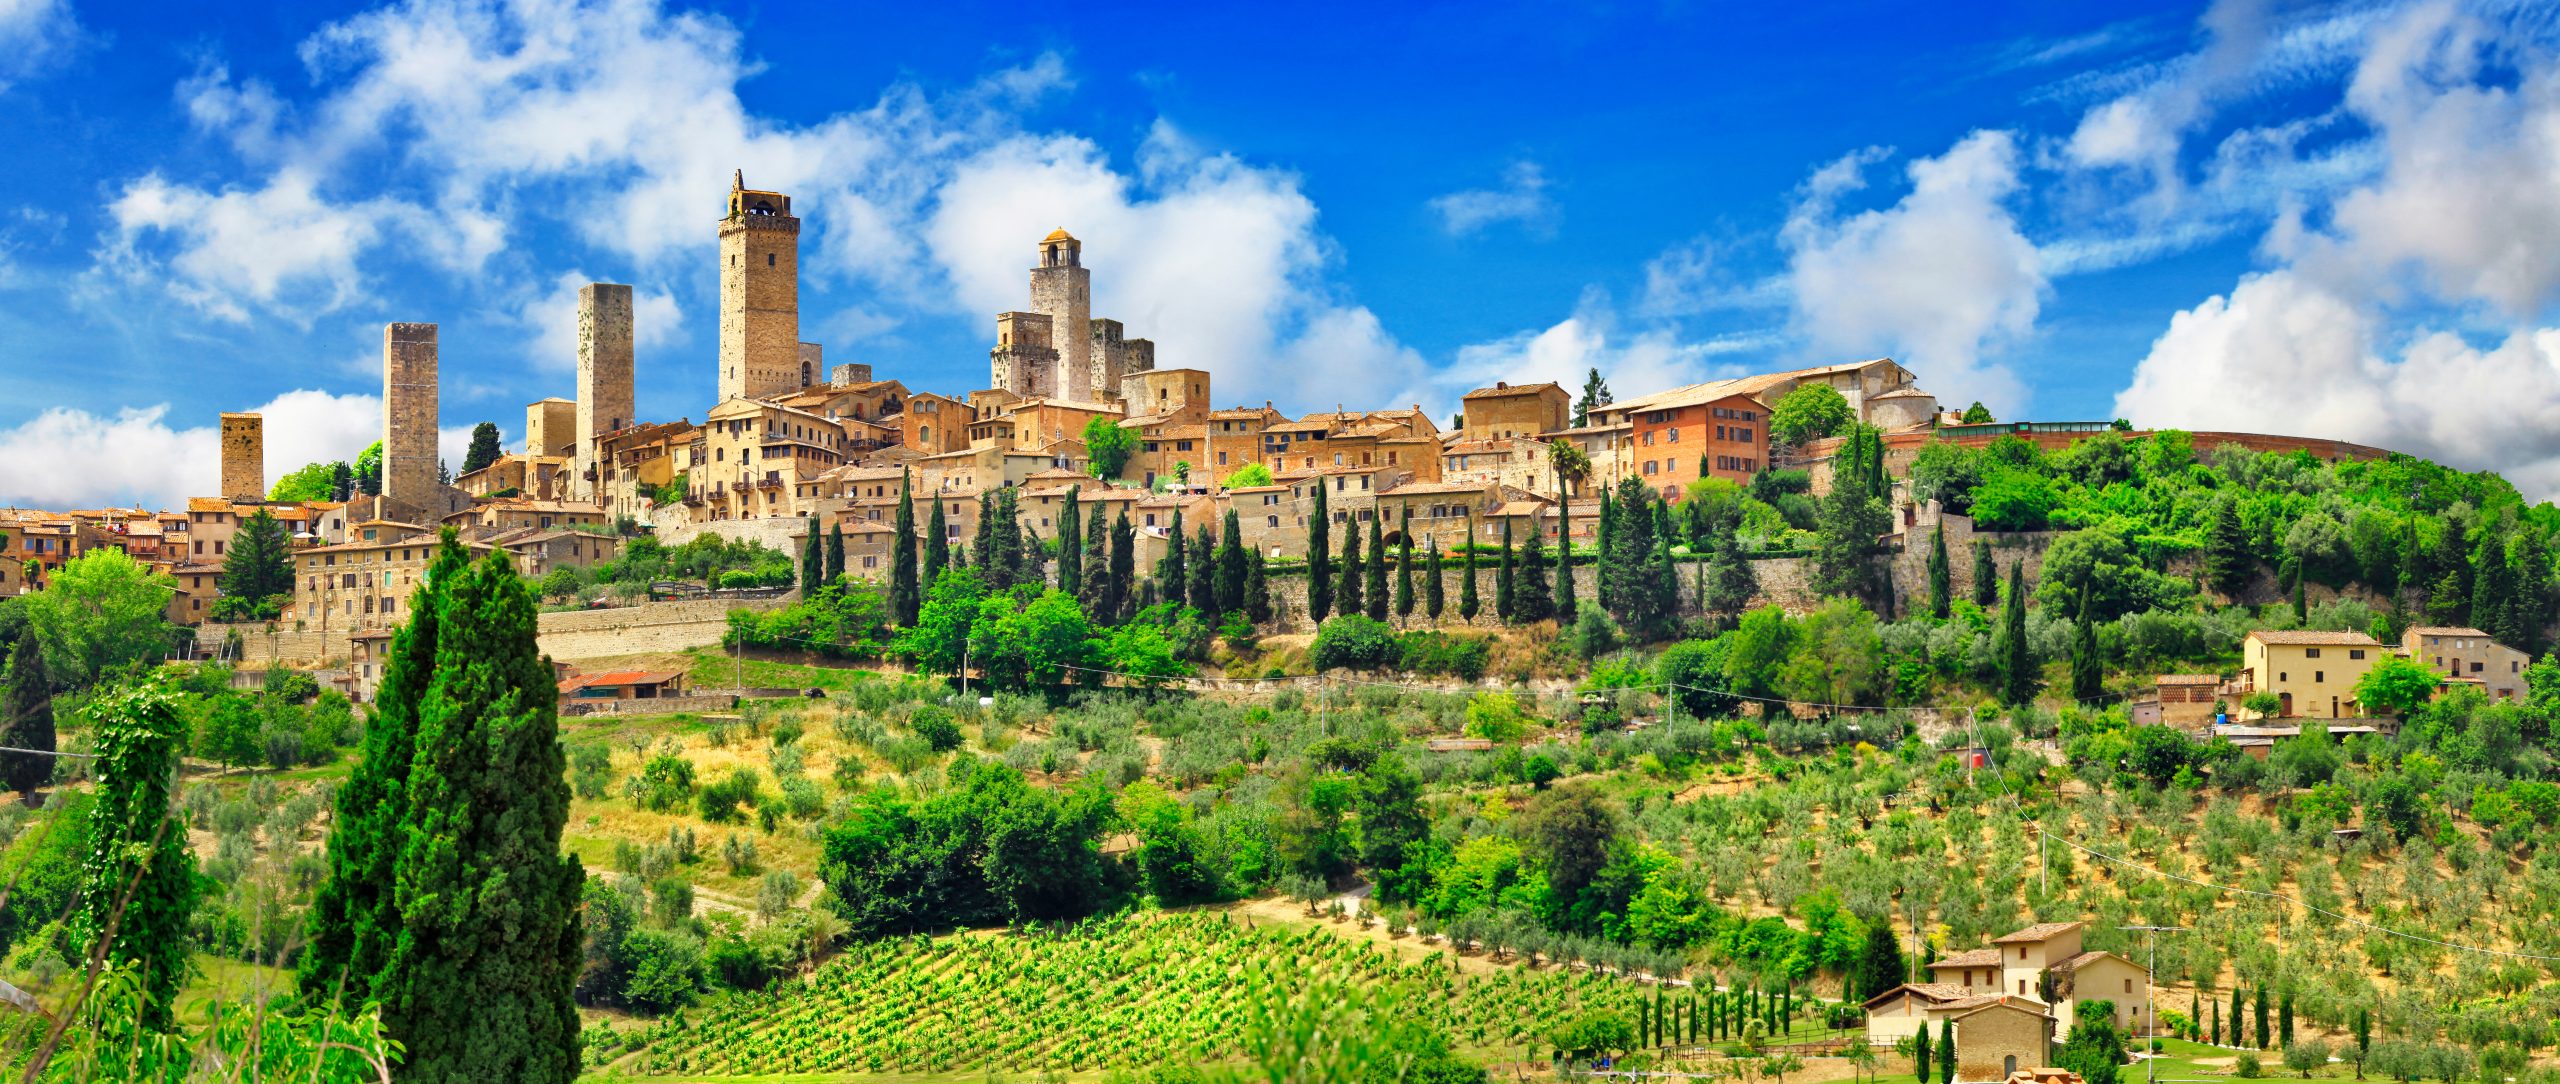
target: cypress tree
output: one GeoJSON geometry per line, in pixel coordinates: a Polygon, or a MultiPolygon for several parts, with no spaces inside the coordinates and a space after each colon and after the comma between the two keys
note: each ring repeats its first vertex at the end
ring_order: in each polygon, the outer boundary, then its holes
{"type": "Polygon", "coordinates": [[[1914,1068],[1915,1080],[1920,1084],[1933,1084],[1932,1075],[1932,1059],[1934,1053],[1927,1028],[1924,1019],[1914,1038],[1914,1068]]]}
{"type": "Polygon", "coordinates": [[[2544,654],[2552,601],[2551,560],[2546,541],[2540,532],[2526,528],[2520,531],[2515,545],[2509,611],[2506,617],[2509,639],[2504,641],[2533,658],[2544,654]]]}
{"type": "Polygon", "coordinates": [[[1942,1021],[1937,1050],[1937,1057],[1940,1084],[1952,1084],[1958,1058],[1952,1016],[1942,1021]]]}
{"type": "Polygon", "coordinates": [[[1933,529],[1932,548],[1928,559],[1927,572],[1930,595],[1930,615],[1937,620],[1947,620],[1951,611],[1951,563],[1946,544],[1943,520],[1933,529]]]}
{"type": "Polygon", "coordinates": [[[1247,585],[1250,574],[1247,552],[1242,542],[1239,515],[1231,508],[1226,512],[1221,525],[1221,537],[1217,555],[1216,608],[1222,613],[1245,612],[1247,585]]]}
{"type": "Polygon", "coordinates": [[[1116,622],[1126,620],[1131,611],[1131,599],[1135,582],[1134,554],[1135,534],[1124,510],[1117,517],[1111,532],[1111,549],[1109,561],[1109,583],[1105,602],[1109,613],[1107,619],[1116,622]]]}
{"type": "Polygon", "coordinates": [[[2300,561],[2296,559],[2289,559],[2286,564],[2287,573],[2286,578],[2290,583],[2295,623],[2299,626],[2307,624],[2307,592],[2300,561]]]}
{"type": "MultiPolygon", "coordinates": [[[[2359,1054],[2358,1062],[2363,1060],[2362,1055],[2368,1055],[2371,1047],[2370,1013],[2368,1007],[2359,1004],[2353,1015],[2352,1030],[2354,1044],[2359,1054]]],[[[2361,1076],[2361,1064],[2358,1072],[2361,1076]]]]}
{"type": "MultiPolygon", "coordinates": [[[[899,522],[893,530],[893,541],[888,559],[888,617],[900,624],[898,628],[909,628],[916,623],[916,612],[925,602],[916,590],[916,496],[914,492],[914,478],[904,469],[899,469],[899,522]]],[[[942,520],[936,515],[932,537],[927,539],[927,546],[932,546],[932,538],[942,538],[942,520]]],[[[417,621],[417,610],[410,610],[410,620],[417,621]]]]}
{"type": "Polygon", "coordinates": [[[2202,577],[2208,587],[2230,597],[2236,596],[2247,584],[2251,568],[2246,535],[2238,511],[2237,497],[2223,499],[2217,504],[2203,556],[2202,577]]]}
{"type": "Polygon", "coordinates": [[[1678,586],[1668,537],[1661,537],[1655,541],[1653,579],[1660,587],[1659,614],[1656,626],[1657,635],[1669,635],[1676,620],[1679,606],[1678,586]]]}
{"type": "Polygon", "coordinates": [[[584,873],[560,848],[570,797],[555,718],[556,678],[536,645],[535,600],[501,550],[467,567],[442,600],[433,675],[419,709],[413,763],[401,812],[392,904],[401,921],[400,939],[375,985],[385,1032],[405,1046],[402,1079],[439,1084],[499,1080],[567,1083],[577,1076],[580,1025],[571,992],[584,958],[577,918],[584,873]]]}
{"type": "Polygon", "coordinates": [[[1496,587],[1495,613],[1498,618],[1506,622],[1513,620],[1516,612],[1514,593],[1513,550],[1510,521],[1506,518],[1504,525],[1501,556],[1497,572],[1496,587]]]}
{"type": "Polygon", "coordinates": [[[1471,624],[1480,611],[1480,604],[1472,522],[1470,517],[1469,524],[1469,541],[1461,556],[1462,572],[1458,612],[1462,619],[1471,624]]]}
{"type": "Polygon", "coordinates": [[[317,1000],[336,998],[349,1010],[388,995],[378,979],[385,974],[403,925],[393,897],[422,707],[434,676],[445,624],[447,592],[468,566],[462,549],[449,533],[412,600],[408,621],[394,632],[365,732],[362,756],[338,791],[326,853],[329,872],[316,891],[309,914],[308,946],[297,963],[297,981],[304,996],[317,1000]]]}
{"type": "Polygon", "coordinates": [[[2244,991],[2236,984],[2231,994],[2229,1014],[2232,1018],[2228,1026],[2227,1031],[2231,1046],[2238,1047],[2245,1045],[2243,1034],[2246,1019],[2245,1012],[2244,991]]]}
{"type": "Polygon", "coordinates": [[[1999,580],[1989,542],[1977,539],[1973,545],[1973,600],[1977,606],[1988,609],[1997,603],[1999,580]]]}
{"type": "Polygon", "coordinates": [[[2001,696],[2004,703],[2014,706],[2027,704],[2035,695],[2037,679],[2027,635],[2026,591],[2022,559],[2012,564],[2007,597],[2004,602],[1997,644],[2001,696]]]}
{"type": "Polygon", "coordinates": [[[1568,532],[1560,535],[1557,550],[1552,595],[1548,609],[1561,627],[1571,625],[1579,614],[1573,570],[1572,544],[1568,532]]]}
{"type": "Polygon", "coordinates": [[[1220,613],[1218,584],[1219,568],[1215,543],[1211,537],[1208,525],[1204,523],[1196,527],[1188,564],[1189,580],[1189,604],[1213,623],[1220,613]]]}
{"type": "Polygon", "coordinates": [[[2283,1048],[2290,1049],[2293,1044],[2293,1028],[2294,1020],[2292,991],[2288,990],[2281,995],[2279,1005],[2279,1041],[2283,1048]]]}
{"type": "MultiPolygon", "coordinates": [[[[1620,570],[1612,566],[1609,555],[1613,552],[1613,540],[1619,525],[1619,512],[1610,487],[1603,485],[1600,489],[1599,509],[1594,523],[1595,545],[1595,598],[1604,609],[1614,614],[1617,608],[1613,603],[1615,587],[1614,577],[1620,570]]],[[[1570,506],[1560,501],[1558,505],[1559,536],[1570,538],[1570,506]]]]}
{"type": "Polygon", "coordinates": [[[1343,535],[1341,559],[1335,591],[1335,600],[1340,614],[1364,613],[1363,590],[1365,584],[1360,534],[1357,521],[1347,523],[1343,535]]]}
{"type": "Polygon", "coordinates": [[[1155,583],[1157,599],[1173,603],[1178,607],[1184,603],[1188,585],[1185,551],[1185,538],[1182,510],[1177,507],[1173,515],[1164,553],[1156,567],[1155,583]]]}
{"type": "Polygon", "coordinates": [[[1445,608],[1444,562],[1435,536],[1429,540],[1425,568],[1424,607],[1427,617],[1435,623],[1441,618],[1445,608]]]}
{"type": "Polygon", "coordinates": [[[1082,569],[1083,565],[1082,522],[1079,515],[1079,486],[1069,486],[1063,498],[1058,521],[1058,589],[1064,594],[1081,599],[1083,583],[1082,569]]]}
{"type": "Polygon", "coordinates": [[[95,803],[89,813],[90,846],[79,867],[76,910],[71,915],[70,943],[87,952],[103,951],[104,966],[140,973],[143,998],[136,1023],[151,1032],[172,1030],[176,998],[189,969],[188,924],[199,894],[196,862],[189,850],[185,826],[168,797],[178,772],[184,723],[177,708],[178,693],[160,673],[100,695],[88,708],[96,759],[95,803]]]}
{"type": "Polygon", "coordinates": [[[1552,614],[1553,592],[1547,578],[1549,567],[1544,548],[1543,531],[1533,528],[1529,533],[1515,565],[1513,595],[1514,620],[1521,623],[1532,623],[1546,619],[1552,614]]]}
{"type": "Polygon", "coordinates": [[[813,599],[825,579],[824,542],[815,515],[804,517],[805,544],[800,564],[800,586],[803,599],[813,599]]]}
{"type": "Polygon", "coordinates": [[[1269,623],[1273,617],[1266,578],[1265,559],[1260,548],[1247,550],[1247,570],[1243,606],[1248,619],[1258,625],[1269,623]]]}
{"type": "Polygon", "coordinates": [[[992,491],[982,491],[977,497],[978,511],[976,525],[968,551],[967,562],[978,569],[991,587],[1000,589],[1003,585],[1004,568],[993,560],[998,554],[998,546],[995,536],[996,510],[992,491]]]}
{"type": "Polygon", "coordinates": [[[2209,1035],[2211,1045],[2222,1045],[2221,1003],[2218,998],[2217,1001],[2209,1004],[2210,1018],[2210,1028],[2209,1035]]]}
{"type": "Polygon", "coordinates": [[[2263,1051],[2269,1048],[2271,1039],[2268,1012],[2269,1004],[2266,992],[2262,986],[2255,991],[2253,1001],[2253,1029],[2256,1048],[2263,1051]]]}
{"type": "Polygon", "coordinates": [[[1410,510],[1409,505],[1402,510],[1400,522],[1394,604],[1394,611],[1400,622],[1408,621],[1417,603],[1414,589],[1412,551],[1410,535],[1410,510]]]}
{"type": "Polygon", "coordinates": [[[2103,694],[2101,662],[2095,623],[2092,610],[2092,585],[2084,582],[2080,598],[2072,648],[2072,697],[2082,703],[2092,702],[2103,694]]]}
{"type": "Polygon", "coordinates": [[[934,498],[931,516],[924,541],[922,585],[917,594],[917,602],[912,604],[910,614],[921,601],[921,591],[928,588],[939,579],[941,572],[951,564],[949,524],[941,493],[937,492],[934,498]]]}
{"type": "Polygon", "coordinates": [[[1382,516],[1374,510],[1369,519],[1366,564],[1364,568],[1363,596],[1367,616],[1373,620],[1384,621],[1389,611],[1391,600],[1388,591],[1385,565],[1388,555],[1382,542],[1381,527],[1382,516]]]}
{"type": "Polygon", "coordinates": [[[2515,643],[2511,629],[2505,627],[2509,618],[2512,592],[2512,574],[2502,541],[2492,533],[2482,541],[2474,561],[2475,575],[2469,615],[2473,626],[2491,634],[2492,638],[2511,645],[2515,643]]]}
{"type": "MultiPolygon", "coordinates": [[[[53,693],[38,639],[32,628],[24,628],[9,645],[0,667],[0,714],[0,744],[19,749],[49,751],[56,749],[57,734],[51,699],[53,693]]],[[[33,809],[40,805],[38,789],[52,778],[54,758],[33,753],[0,753],[0,784],[19,793],[22,806],[33,809]]]]}
{"type": "Polygon", "coordinates": [[[841,580],[845,571],[845,549],[841,522],[830,525],[825,554],[825,584],[834,584],[841,580]]]}
{"type": "Polygon", "coordinates": [[[1110,593],[1113,574],[1111,563],[1111,529],[1105,519],[1104,505],[1095,504],[1079,534],[1083,554],[1079,561],[1079,596],[1089,617],[1094,620],[1108,621],[1117,616],[1104,604],[1110,593]]]}
{"type": "Polygon", "coordinates": [[[1313,491],[1306,546],[1308,587],[1307,596],[1310,624],[1319,624],[1332,612],[1333,586],[1331,575],[1330,525],[1324,476],[1318,475],[1310,482],[1313,491]]]}

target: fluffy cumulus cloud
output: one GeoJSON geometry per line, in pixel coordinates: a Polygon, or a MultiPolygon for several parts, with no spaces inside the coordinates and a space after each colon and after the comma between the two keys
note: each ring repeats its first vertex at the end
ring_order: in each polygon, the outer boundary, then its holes
{"type": "Polygon", "coordinates": [[[1520,161],[1509,165],[1498,188],[1460,190],[1430,199],[1429,208],[1438,216],[1445,231],[1454,236],[1472,235],[1503,223],[1516,223],[1534,233],[1549,234],[1553,231],[1559,210],[1547,192],[1549,184],[1542,168],[1533,161],[1520,161]]]}
{"type": "Polygon", "coordinates": [[[66,0],[0,0],[0,91],[6,91],[13,82],[43,73],[72,48],[79,38],[79,28],[66,0]]]}
{"type": "MultiPolygon", "coordinates": [[[[45,508],[90,507],[108,504],[154,508],[182,508],[186,498],[216,492],[219,480],[219,434],[213,426],[180,428],[169,423],[169,403],[104,415],[66,408],[52,408],[15,427],[0,431],[0,503],[45,508]]],[[[268,485],[306,462],[352,459],[381,432],[381,399],[370,395],[344,395],[297,389],[253,409],[263,417],[264,461],[268,485]]],[[[468,429],[443,434],[444,451],[455,463],[467,448],[468,429]]]]}
{"type": "Polygon", "coordinates": [[[2048,286],[2042,262],[2006,202],[2019,186],[2018,150],[2009,132],[1975,132],[1938,157],[1914,160],[1907,169],[1910,190],[1892,205],[1844,215],[1838,203],[1865,186],[1865,172],[1880,155],[1865,151],[1826,166],[1809,179],[1780,236],[1786,246],[1796,329],[1811,348],[1828,355],[1891,355],[1911,367],[1944,397],[1981,400],[2004,415],[2024,406],[2025,390],[2010,369],[1990,359],[1992,353],[2032,330],[2048,286]]]}
{"type": "Polygon", "coordinates": [[[2450,5],[2428,4],[2408,10],[2373,33],[2348,91],[2346,108],[2371,128],[2382,152],[2375,177],[2281,220],[2263,245],[2279,264],[2174,317],[2117,400],[2117,412],[2138,422],[2285,431],[2345,438],[2435,457],[2465,468],[2498,468],[2541,495],[2560,494],[2560,370],[2560,330],[2546,326],[2560,284],[2560,60],[2508,40],[2450,5]]]}

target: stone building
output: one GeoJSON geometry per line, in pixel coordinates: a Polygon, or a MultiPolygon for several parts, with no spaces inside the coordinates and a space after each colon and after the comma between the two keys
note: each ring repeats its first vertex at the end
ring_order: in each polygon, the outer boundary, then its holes
{"type": "Polygon", "coordinates": [[[440,493],[438,441],[439,405],[437,325],[430,323],[389,323],[384,330],[384,427],[380,495],[384,502],[404,510],[435,510],[444,503],[440,493]]]}
{"type": "Polygon", "coordinates": [[[1571,395],[1555,382],[1519,385],[1498,382],[1493,386],[1468,392],[1462,397],[1460,433],[1466,438],[1481,440],[1524,438],[1566,428],[1571,412],[1571,395]]]}
{"type": "Polygon", "coordinates": [[[565,459],[574,459],[578,430],[578,404],[571,400],[554,397],[548,397],[527,405],[525,436],[525,454],[530,456],[565,459]]]}
{"type": "Polygon", "coordinates": [[[697,491],[704,500],[695,521],[745,520],[807,514],[798,504],[798,485],[852,460],[853,453],[839,425],[817,414],[757,399],[732,399],[712,409],[704,427],[708,462],[699,462],[688,486],[688,506],[697,491]]]}
{"type": "MultiPolygon", "coordinates": [[[[291,613],[307,628],[324,634],[340,630],[395,628],[407,620],[409,599],[421,584],[438,548],[435,533],[420,525],[374,520],[352,525],[353,541],[296,552],[296,583],[291,613]]],[[[490,548],[484,543],[465,543],[476,555],[490,548]]]]}
{"type": "Polygon", "coordinates": [[[997,345],[990,351],[991,385],[1020,397],[1047,397],[1079,402],[1106,402],[1120,399],[1125,374],[1154,369],[1153,343],[1144,339],[1126,339],[1119,321],[1092,318],[1090,271],[1081,264],[1081,243],[1061,228],[1042,239],[1038,247],[1038,263],[1031,271],[1029,310],[997,315],[997,345]]]}
{"type": "Polygon", "coordinates": [[[790,393],[813,382],[816,374],[805,370],[798,340],[797,263],[800,220],[791,214],[790,197],[781,193],[744,188],[742,171],[735,175],[719,233],[721,257],[720,401],[769,398],[790,393]]]}
{"type": "Polygon", "coordinates": [[[262,417],[255,413],[222,413],[219,418],[220,448],[220,495],[236,501],[256,501],[264,499],[267,493],[264,479],[262,417]]]}
{"type": "Polygon", "coordinates": [[[2467,627],[2413,627],[2405,631],[2401,647],[2402,654],[2446,678],[2448,690],[2461,685],[2476,687],[2492,700],[2521,700],[2529,690],[2525,675],[2533,660],[2522,651],[2499,643],[2485,631],[2467,627]]]}
{"type": "Polygon", "coordinates": [[[579,298],[579,325],[571,496],[583,500],[599,499],[600,455],[597,444],[606,436],[636,425],[634,323],[631,286],[621,284],[593,283],[581,287],[579,298]]]}

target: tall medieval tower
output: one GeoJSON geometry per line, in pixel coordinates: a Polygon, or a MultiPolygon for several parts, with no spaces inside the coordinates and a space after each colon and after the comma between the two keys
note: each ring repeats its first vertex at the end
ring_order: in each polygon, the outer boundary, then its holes
{"type": "MultiPolygon", "coordinates": [[[[577,500],[595,500],[600,486],[597,440],[635,423],[635,369],[633,292],[630,285],[593,283],[580,288],[576,400],[570,491],[577,500]]],[[[727,324],[724,312],[723,355],[726,366],[727,324]]]]}
{"type": "Polygon", "coordinates": [[[798,335],[797,280],[797,241],[800,221],[790,214],[790,197],[779,193],[744,189],[742,170],[734,176],[726,214],[718,231],[722,248],[719,400],[773,397],[802,388],[798,335]]]}
{"type": "Polygon", "coordinates": [[[380,496],[409,513],[437,510],[441,506],[438,472],[438,325],[430,323],[394,323],[386,325],[384,336],[384,422],[380,496]]]}
{"type": "Polygon", "coordinates": [[[1050,338],[1057,355],[1055,387],[1048,393],[1073,401],[1088,402],[1097,398],[1088,361],[1091,347],[1090,271],[1081,264],[1081,243],[1060,227],[1041,241],[1039,263],[1031,272],[1031,311],[1050,317],[1050,338]]]}
{"type": "Polygon", "coordinates": [[[264,500],[267,493],[264,481],[262,419],[258,413],[224,413],[219,415],[220,451],[220,496],[235,501],[253,502],[264,500]]]}

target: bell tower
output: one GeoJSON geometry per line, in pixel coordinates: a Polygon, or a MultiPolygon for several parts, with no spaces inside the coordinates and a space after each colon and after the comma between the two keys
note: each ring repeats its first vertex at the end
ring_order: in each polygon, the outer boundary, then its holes
{"type": "Polygon", "coordinates": [[[1048,393],[1077,402],[1097,401],[1089,363],[1092,331],[1090,313],[1090,271],[1081,264],[1081,243],[1060,227],[1043,239],[1039,246],[1039,263],[1031,272],[1031,311],[1050,317],[1050,337],[1057,354],[1057,372],[1048,393]]]}
{"type": "Polygon", "coordinates": [[[801,388],[797,294],[797,243],[800,221],[792,216],[789,196],[775,192],[744,189],[742,170],[734,174],[726,212],[719,228],[721,260],[720,374],[718,399],[763,398],[787,394],[801,388]]]}

